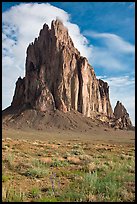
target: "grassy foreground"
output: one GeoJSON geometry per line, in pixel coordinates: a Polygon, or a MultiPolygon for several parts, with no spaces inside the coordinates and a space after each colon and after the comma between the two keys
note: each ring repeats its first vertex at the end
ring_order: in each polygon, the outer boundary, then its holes
{"type": "Polygon", "coordinates": [[[135,149],[132,144],[115,144],[97,143],[78,141],[49,141],[35,141],[31,142],[27,140],[22,140],[6,138],[2,140],[2,202],[21,202],[25,201],[32,202],[44,202],[75,201],[84,201],[88,202],[93,201],[122,201],[120,202],[127,201],[133,202],[135,199],[135,149]]]}

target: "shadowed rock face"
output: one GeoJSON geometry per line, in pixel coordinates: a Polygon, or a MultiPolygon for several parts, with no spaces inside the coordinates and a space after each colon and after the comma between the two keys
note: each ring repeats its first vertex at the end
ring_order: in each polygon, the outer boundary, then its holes
{"type": "Polygon", "coordinates": [[[21,79],[21,78],[17,80],[15,92],[11,106],[16,107],[25,104],[29,104],[33,108],[37,110],[44,111],[57,109],[64,112],[71,111],[69,110],[73,109],[80,112],[86,116],[91,117],[93,112],[104,113],[106,116],[113,117],[113,113],[110,102],[109,97],[109,88],[107,83],[99,79],[97,79],[93,68],[89,64],[86,58],[81,56],[79,51],[75,48],[73,43],[68,33],[67,28],[63,26],[62,22],[58,20],[52,22],[51,29],[45,24],[40,32],[39,37],[35,39],[34,43],[30,44],[27,49],[26,67],[26,71],[25,78],[21,79]]]}
{"type": "Polygon", "coordinates": [[[117,101],[117,103],[114,109],[114,114],[116,122],[115,120],[115,126],[122,129],[127,128],[133,127],[132,126],[132,124],[126,109],[122,104],[121,102],[117,101]]]}
{"type": "Polygon", "coordinates": [[[23,105],[25,101],[25,76],[23,79],[20,77],[19,77],[16,83],[16,87],[15,92],[13,98],[13,102],[12,100],[11,106],[16,107],[20,106],[18,105],[23,105]]]}

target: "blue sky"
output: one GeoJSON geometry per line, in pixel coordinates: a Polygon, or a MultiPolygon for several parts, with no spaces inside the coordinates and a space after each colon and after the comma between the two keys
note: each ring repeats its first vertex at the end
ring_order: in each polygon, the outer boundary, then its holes
{"type": "Polygon", "coordinates": [[[15,82],[19,75],[24,76],[26,51],[27,45],[37,37],[40,29],[44,23],[50,24],[51,20],[57,16],[61,18],[64,24],[68,27],[69,33],[77,49],[88,58],[90,64],[94,67],[96,75],[109,83],[110,89],[110,97],[113,108],[117,100],[121,100],[126,107],[134,124],[135,108],[135,82],[134,78],[135,70],[135,2],[48,2],[31,4],[25,3],[23,7],[19,2],[2,2],[2,8],[3,16],[2,20],[3,26],[3,69],[2,73],[3,77],[3,99],[2,104],[4,108],[10,105],[13,95],[15,86],[15,82]]]}

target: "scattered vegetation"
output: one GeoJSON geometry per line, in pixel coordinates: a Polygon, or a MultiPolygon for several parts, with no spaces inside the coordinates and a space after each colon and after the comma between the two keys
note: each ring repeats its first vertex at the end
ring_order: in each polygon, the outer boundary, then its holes
{"type": "Polygon", "coordinates": [[[34,144],[19,140],[5,140],[3,140],[3,146],[7,143],[8,151],[3,147],[2,165],[2,201],[5,202],[59,202],[63,201],[70,202],[76,201],[77,202],[129,202],[135,201],[135,153],[133,145],[129,145],[95,144],[91,146],[87,143],[80,143],[78,144],[61,142],[57,141],[51,142],[42,142],[34,144]]]}
{"type": "Polygon", "coordinates": [[[53,167],[59,167],[68,166],[70,164],[68,162],[63,160],[61,161],[56,158],[54,158],[50,166],[53,167]]]}
{"type": "Polygon", "coordinates": [[[20,189],[16,190],[14,189],[16,188],[10,187],[3,187],[2,190],[2,196],[3,202],[21,202],[25,201],[25,196],[24,191],[23,193],[20,189]]]}

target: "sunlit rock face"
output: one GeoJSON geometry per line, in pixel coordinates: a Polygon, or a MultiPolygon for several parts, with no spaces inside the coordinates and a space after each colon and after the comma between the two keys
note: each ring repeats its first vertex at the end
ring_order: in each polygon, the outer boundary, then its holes
{"type": "Polygon", "coordinates": [[[110,102],[109,97],[109,87],[107,83],[99,79],[99,81],[96,77],[93,67],[90,66],[87,59],[81,56],[79,51],[75,48],[73,43],[68,33],[67,28],[63,25],[61,21],[57,20],[56,21],[52,20],[51,29],[49,29],[48,25],[44,24],[43,28],[44,29],[40,30],[39,37],[35,39],[34,43],[30,44],[27,49],[26,66],[26,73],[23,79],[19,78],[16,84],[15,94],[11,105],[15,107],[22,105],[29,105],[30,107],[40,111],[54,110],[57,109],[64,112],[71,111],[69,110],[73,109],[77,111],[88,117],[91,117],[93,112],[99,114],[97,113],[102,113],[109,117],[113,117],[113,113],[110,102]]]}

